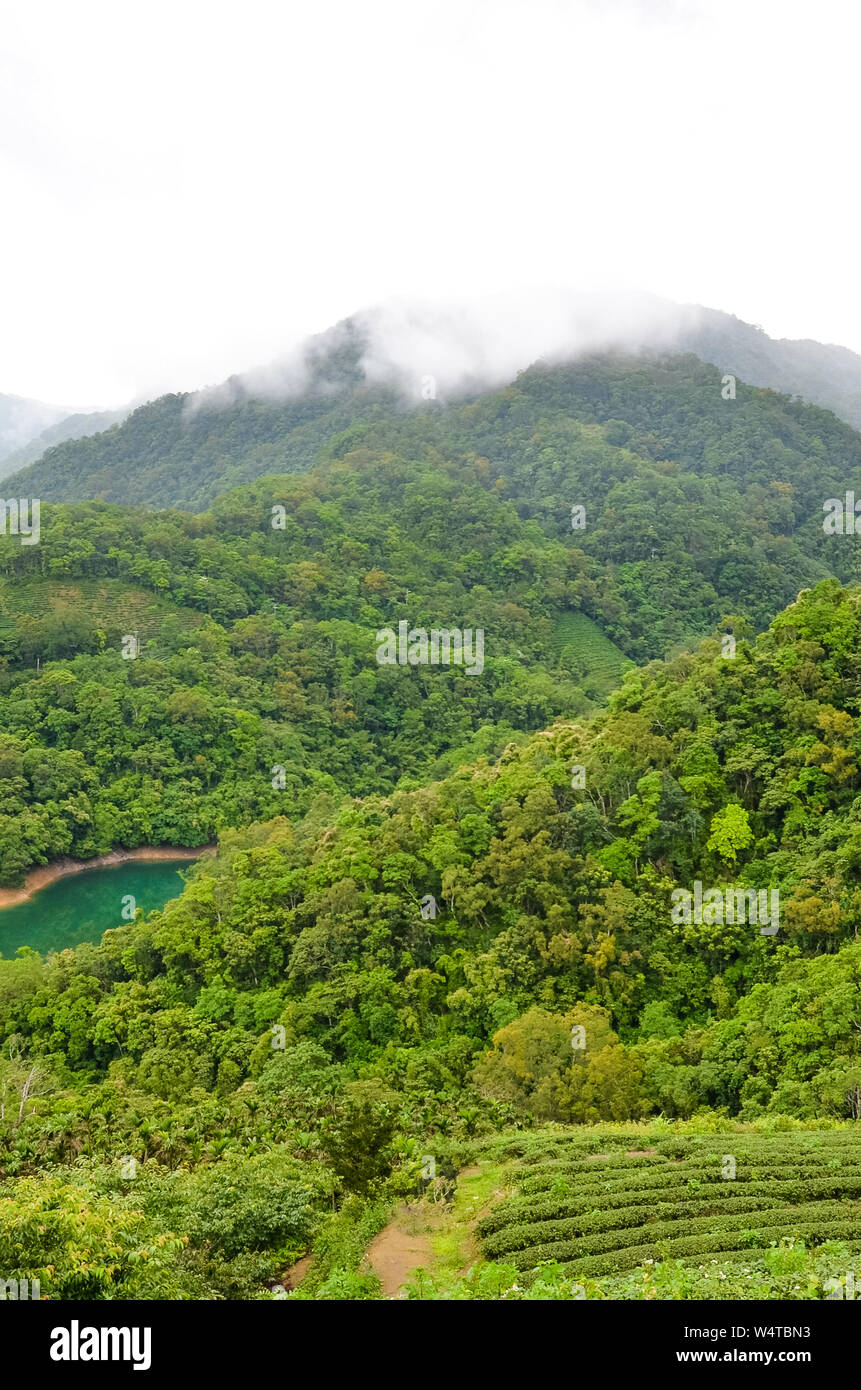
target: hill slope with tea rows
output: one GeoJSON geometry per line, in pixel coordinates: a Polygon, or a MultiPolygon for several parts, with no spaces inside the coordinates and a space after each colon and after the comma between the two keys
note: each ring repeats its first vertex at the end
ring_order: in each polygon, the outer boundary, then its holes
{"type": "Polygon", "coordinates": [[[793,1240],[814,1247],[837,1241],[850,1252],[861,1252],[861,1151],[851,1129],[774,1134],[666,1135],[645,1147],[642,1133],[602,1134],[600,1152],[594,1135],[587,1132],[547,1141],[543,1158],[537,1144],[515,1173],[516,1192],[478,1221],[484,1255],[513,1264],[524,1273],[535,1272],[543,1261],[554,1261],[576,1279],[628,1274],[649,1262],[685,1261],[701,1265],[718,1256],[724,1272],[730,1264],[746,1265],[758,1252],[793,1240]]]}

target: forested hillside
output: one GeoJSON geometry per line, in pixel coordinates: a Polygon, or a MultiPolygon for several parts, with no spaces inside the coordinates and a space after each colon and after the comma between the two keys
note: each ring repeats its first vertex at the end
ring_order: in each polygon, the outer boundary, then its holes
{"type": "MultiPolygon", "coordinates": [[[[121,1287],[168,1296],[243,1296],[323,1227],[332,1192],[342,1212],[320,1248],[320,1297],[363,1297],[361,1275],[339,1296],[324,1276],[374,1232],[380,1194],[420,1189],[422,1151],[454,1152],[503,1125],[700,1116],[853,1120],[861,1093],[857,857],[861,594],[828,582],[802,598],[730,660],[709,640],[695,653],[630,674],[607,712],[585,723],[567,720],[432,784],[340,805],[324,797],[307,814],[225,834],[217,861],[199,863],[183,896],[158,913],[108,933],[102,946],[0,963],[7,1083],[20,1088],[26,1063],[39,1078],[34,1113],[8,1129],[0,1159],[33,1223],[61,1210],[71,1231],[85,1204],[94,1242],[115,1241],[121,1287]],[[671,892],[698,877],[711,884],[780,889],[780,933],[769,937],[748,923],[674,922],[671,892]],[[115,1171],[118,1151],[142,1166],[133,1184],[115,1171]],[[131,1256],[143,1247],[159,1258],[146,1275],[131,1256]],[[580,1028],[589,1044],[572,1052],[570,1034],[580,1028]],[[585,769],[585,785],[572,786],[572,766],[585,769]]],[[[58,1259],[50,1287],[103,1296],[104,1274],[69,1271],[58,1259]]],[[[842,1171],[822,1197],[855,1191],[842,1171]]]]}
{"type": "Polygon", "coordinates": [[[367,384],[360,366],[363,341],[349,321],[306,344],[295,385],[290,390],[287,381],[263,394],[256,394],[238,377],[211,393],[166,395],[137,408],[124,422],[90,437],[50,447],[40,460],[14,474],[4,484],[7,489],[51,501],[102,500],[152,507],[178,506],[199,511],[224,490],[266,474],[307,471],[330,439],[359,419],[372,420],[379,411],[396,412],[402,407],[397,391],[367,384]]]}
{"type": "Polygon", "coordinates": [[[28,867],[65,852],[84,858],[120,844],[204,844],[222,828],[307,808],[316,792],[356,795],[393,790],[401,778],[436,776],[479,751],[492,752],[561,715],[582,716],[617,685],[625,662],[657,657],[720,628],[737,639],[762,627],[800,591],[833,573],[848,581],[860,573],[852,538],[823,534],[822,501],[849,484],[861,460],[861,440],[831,415],[740,385],[737,400],[723,400],[716,371],[686,357],[661,366],[613,360],[530,370],[516,387],[455,410],[392,415],[338,435],[324,460],[302,477],[265,477],[220,498],[209,511],[193,515],[98,503],[44,507],[39,546],[0,537],[0,706],[6,794],[0,818],[0,882],[14,883],[28,867]],[[401,624],[483,631],[487,654],[480,680],[460,670],[380,668],[375,658],[378,631],[401,624]],[[124,656],[129,636],[138,643],[136,660],[124,656]],[[572,507],[586,524],[572,530],[572,507]]]}
{"type": "Polygon", "coordinates": [[[720,371],[687,356],[653,363],[637,359],[593,359],[560,368],[536,365],[505,390],[488,394],[470,404],[401,409],[390,396],[330,389],[278,407],[253,399],[185,420],[183,398],[171,397],[142,408],[114,431],[55,450],[7,486],[45,501],[87,495],[148,504],[203,507],[224,485],[274,472],[307,471],[320,454],[322,469],[360,449],[457,471],[485,468],[500,496],[511,500],[521,517],[537,520],[546,534],[575,545],[600,566],[599,602],[608,635],[634,659],[658,655],[712,627],[731,611],[762,626],[800,590],[831,573],[848,582],[860,577],[855,547],[823,535],[823,502],[861,485],[861,437],[829,413],[738,383],[736,399],[723,399],[720,371]],[[585,507],[585,529],[571,533],[572,507],[585,507]]]}
{"type": "Polygon", "coordinates": [[[584,713],[617,683],[625,658],[597,628],[596,565],[520,516],[484,466],[420,465],[364,451],[308,479],[273,479],[223,500],[213,512],[197,517],[106,506],[45,509],[40,546],[3,541],[0,586],[0,700],[3,800],[0,812],[0,882],[14,882],[28,866],[67,852],[83,858],[121,844],[204,845],[222,827],[305,810],[318,792],[355,795],[390,790],[402,779],[435,775],[480,751],[495,751],[563,713],[584,713]],[[376,661],[377,631],[403,621],[415,626],[486,630],[485,657],[478,676],[461,667],[381,667],[376,661]],[[127,636],[140,644],[135,659],[124,657],[127,636]],[[579,619],[573,634],[558,624],[565,617],[579,619]]]}
{"type": "MultiPolygon", "coordinates": [[[[404,1062],[402,1047],[453,1065],[498,1034],[483,1079],[488,1091],[544,1118],[629,1118],[652,1108],[689,1115],[702,1102],[755,1116],[767,1109],[807,1115],[820,1106],[845,1115],[849,1088],[861,1081],[861,1043],[851,1021],[858,1004],[861,897],[855,881],[861,843],[857,716],[860,688],[861,591],[846,592],[832,582],[805,596],[730,660],[709,640],[697,653],[629,675],[607,712],[584,724],[564,720],[493,759],[481,758],[437,783],[336,805],[323,797],[308,814],[230,834],[217,863],[201,862],[185,896],[148,920],[44,968],[66,990],[79,968],[94,977],[79,1023],[73,1065],[95,1076],[111,1065],[133,1082],[147,1050],[129,1045],[124,996],[158,1033],[164,998],[174,1000],[173,1034],[155,1093],[180,1096],[190,1084],[214,1085],[222,1057],[233,1057],[235,1079],[254,1073],[254,1054],[265,1060],[268,1041],[251,1023],[284,1022],[294,1042],[309,1036],[338,1061],[372,1061],[394,1083],[404,1062]],[[638,1067],[621,1049],[612,1054],[628,1086],[617,1090],[612,1067],[590,1098],[576,1089],[536,1087],[507,1059],[518,1029],[557,1027],[565,1045],[567,1012],[584,1008],[629,1043],[646,1044],[638,1067]],[[698,878],[709,884],[781,889],[780,931],[776,939],[745,923],[681,924],[671,919],[671,891],[698,878]],[[438,903],[436,917],[418,911],[426,894],[438,903]],[[572,786],[571,767],[584,768],[584,789],[572,786]]],[[[11,1030],[43,1035],[27,1003],[8,1017],[11,1030]]],[[[10,964],[5,979],[33,979],[33,970],[10,964]]],[[[43,1041],[58,1040],[53,1009],[43,1041]]]]}
{"type": "Polygon", "coordinates": [[[357,396],[329,392],[309,430],[323,429],[299,470],[252,477],[196,512],[92,501],[43,505],[39,545],[0,538],[0,884],[66,853],[83,860],[118,845],[220,846],[193,868],[182,896],[73,950],[0,961],[0,1252],[9,1271],[36,1271],[50,1297],[258,1298],[310,1247],[315,1265],[295,1298],[379,1297],[364,1252],[398,1199],[444,1205],[458,1222],[457,1172],[475,1160],[486,1201],[508,1198],[482,1225],[481,1265],[472,1283],[456,1265],[413,1297],[570,1297],[571,1278],[585,1279],[589,1297],[628,1297],[637,1261],[668,1254],[656,1296],[700,1296],[677,1260],[767,1248],[769,1228],[790,1244],[730,1275],[732,1288],[785,1289],[787,1261],[813,1289],[853,1247],[858,1186],[850,1135],[861,1113],[860,954],[861,589],[853,537],[824,533],[822,503],[861,479],[861,438],[830,414],[744,385],[724,400],[719,370],[679,356],[659,363],[614,358],[530,369],[512,387],[466,403],[348,419],[357,396]],[[738,1135],[742,1188],[713,1208],[672,1148],[708,1133],[738,1135]],[[416,660],[380,664],[381,632],[482,631],[481,667],[416,660]],[[586,1173],[621,1147],[619,1182],[637,1198],[597,1218],[586,1173]],[[595,1138],[556,1150],[556,1125],[610,1127],[595,1138]],[[810,1142],[775,1145],[772,1129],[810,1132],[810,1142]],[[545,1189],[520,1163],[548,1164],[545,1189]],[[706,891],[706,910],[679,909],[706,891]]]}

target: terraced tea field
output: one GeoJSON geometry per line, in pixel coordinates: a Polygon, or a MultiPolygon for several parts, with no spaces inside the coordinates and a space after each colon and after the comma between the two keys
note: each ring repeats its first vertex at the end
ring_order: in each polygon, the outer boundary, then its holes
{"type": "Polygon", "coordinates": [[[528,1273],[545,1261],[556,1261],[568,1275],[588,1278],[626,1273],[649,1261],[750,1260],[754,1253],[792,1238],[811,1248],[835,1241],[847,1250],[861,1251],[861,1131],[851,1128],[769,1134],[743,1133],[638,1137],[640,1149],[630,1134],[560,1136],[540,1146],[523,1145],[511,1194],[484,1215],[477,1225],[484,1255],[528,1273]]]}
{"type": "Polygon", "coordinates": [[[624,673],[632,664],[595,622],[582,612],[571,611],[560,614],[554,629],[552,643],[557,656],[563,657],[567,651],[571,653],[583,675],[583,686],[605,696],[621,684],[624,673]]]}
{"type": "Polygon", "coordinates": [[[136,632],[143,642],[157,636],[165,619],[169,617],[180,632],[188,632],[204,623],[204,614],[119,579],[103,578],[96,580],[52,580],[41,576],[31,579],[17,578],[13,581],[0,577],[0,651],[4,639],[29,630],[34,623],[50,623],[59,634],[67,622],[104,630],[115,643],[117,633],[136,632]]]}

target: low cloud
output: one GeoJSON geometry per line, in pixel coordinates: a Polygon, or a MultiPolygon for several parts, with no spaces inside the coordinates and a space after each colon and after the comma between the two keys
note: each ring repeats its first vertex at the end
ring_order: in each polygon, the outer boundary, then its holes
{"type": "Polygon", "coordinates": [[[320,335],[295,346],[276,362],[233,377],[219,386],[195,393],[189,403],[189,411],[223,408],[247,397],[286,400],[308,393],[333,393],[349,384],[392,385],[408,399],[427,399],[430,380],[435,398],[445,399],[505,384],[536,360],[563,361],[598,351],[636,352],[645,349],[667,349],[698,324],[704,312],[696,306],[683,306],[648,294],[575,292],[545,289],[512,291],[450,302],[396,299],[358,313],[320,335]]]}
{"type": "Polygon", "coordinates": [[[646,347],[669,347],[682,331],[692,326],[701,311],[644,294],[594,294],[546,290],[514,291],[457,303],[391,302],[358,317],[368,331],[369,343],[362,362],[369,381],[395,381],[415,389],[425,376],[434,376],[441,395],[454,395],[466,390],[503,384],[540,357],[555,362],[597,351],[636,351],[646,347]]]}

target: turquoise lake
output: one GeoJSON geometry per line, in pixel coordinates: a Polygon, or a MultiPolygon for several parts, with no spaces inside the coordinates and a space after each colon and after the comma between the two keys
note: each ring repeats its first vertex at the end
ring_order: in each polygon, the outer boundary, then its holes
{"type": "Polygon", "coordinates": [[[160,908],[170,899],[179,895],[184,886],[179,870],[191,868],[190,860],[180,861],[134,861],[114,867],[83,871],[57,880],[36,893],[27,901],[0,911],[0,954],[7,959],[14,956],[18,946],[28,946],[44,955],[51,950],[61,950],[86,941],[98,943],[104,931],[123,924],[123,899],[130,894],[145,912],[160,908]]]}

